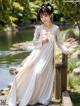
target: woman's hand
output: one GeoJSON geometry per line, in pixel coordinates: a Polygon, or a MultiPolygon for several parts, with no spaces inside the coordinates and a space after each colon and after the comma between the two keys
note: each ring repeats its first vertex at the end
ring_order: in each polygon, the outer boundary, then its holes
{"type": "Polygon", "coordinates": [[[72,55],[73,51],[74,50],[68,49],[67,49],[65,53],[66,54],[70,57],[72,55]]]}
{"type": "Polygon", "coordinates": [[[39,48],[43,46],[44,44],[48,42],[48,37],[45,35],[40,39],[32,41],[34,46],[37,48],[39,48]]]}
{"type": "Polygon", "coordinates": [[[48,38],[46,37],[42,39],[42,45],[43,45],[48,42],[48,38]]]}
{"type": "Polygon", "coordinates": [[[42,38],[42,45],[43,45],[48,42],[48,37],[47,32],[42,38]]]}

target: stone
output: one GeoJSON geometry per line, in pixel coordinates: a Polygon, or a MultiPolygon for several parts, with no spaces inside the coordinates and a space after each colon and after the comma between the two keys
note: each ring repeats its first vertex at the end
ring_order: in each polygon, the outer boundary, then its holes
{"type": "Polygon", "coordinates": [[[65,37],[65,39],[74,38],[75,38],[75,33],[73,31],[69,31],[69,33],[68,31],[65,37]]]}
{"type": "Polygon", "coordinates": [[[73,70],[74,75],[80,75],[80,67],[78,67],[73,70]]]}
{"type": "Polygon", "coordinates": [[[16,67],[11,67],[9,71],[11,73],[9,74],[15,75],[19,72],[16,70],[16,67]]]}
{"type": "Polygon", "coordinates": [[[72,54],[71,58],[76,58],[74,57],[79,58],[80,50],[78,50],[72,54]]]}
{"type": "Polygon", "coordinates": [[[80,66],[80,61],[79,61],[76,63],[77,67],[80,66]]]}
{"type": "Polygon", "coordinates": [[[80,51],[78,54],[78,58],[80,61],[80,51]]]}
{"type": "Polygon", "coordinates": [[[62,93],[62,102],[63,106],[73,106],[72,103],[70,96],[68,92],[69,91],[65,91],[63,92],[62,93]]]}

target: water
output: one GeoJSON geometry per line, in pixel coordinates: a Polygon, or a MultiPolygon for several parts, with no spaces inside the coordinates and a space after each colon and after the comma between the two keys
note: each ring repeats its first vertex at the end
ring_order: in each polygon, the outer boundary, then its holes
{"type": "Polygon", "coordinates": [[[13,66],[17,66],[20,65],[20,64],[24,59],[26,57],[30,54],[29,53],[25,51],[11,51],[10,48],[12,45],[12,44],[26,41],[32,40],[33,36],[33,31],[32,29],[30,30],[23,31],[17,32],[10,33],[12,32],[4,33],[5,32],[0,33],[0,89],[5,88],[8,84],[12,82],[15,76],[10,74],[9,72],[9,68],[13,66]]]}
{"type": "Polygon", "coordinates": [[[0,68],[0,89],[5,88],[8,84],[12,82],[14,78],[14,76],[10,75],[9,70],[8,72],[8,68],[4,67],[2,68],[0,68]]]}

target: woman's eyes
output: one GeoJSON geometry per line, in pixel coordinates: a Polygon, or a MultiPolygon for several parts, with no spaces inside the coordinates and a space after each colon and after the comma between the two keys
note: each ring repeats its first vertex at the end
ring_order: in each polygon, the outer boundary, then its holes
{"type": "Polygon", "coordinates": [[[39,17],[41,17],[41,18],[49,16],[46,14],[39,17]]]}
{"type": "Polygon", "coordinates": [[[47,17],[49,15],[46,14],[43,16],[47,17]]]}

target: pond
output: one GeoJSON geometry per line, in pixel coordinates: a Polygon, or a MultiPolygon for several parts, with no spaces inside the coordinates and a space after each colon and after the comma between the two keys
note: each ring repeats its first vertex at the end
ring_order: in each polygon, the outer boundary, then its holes
{"type": "Polygon", "coordinates": [[[16,31],[12,32],[6,32],[8,33],[3,32],[0,32],[0,89],[1,89],[5,87],[10,83],[12,82],[15,76],[10,74],[9,72],[9,68],[12,67],[20,65],[20,64],[24,59],[26,57],[29,55],[29,52],[23,51],[11,51],[10,49],[12,45],[12,44],[26,41],[28,40],[28,41],[33,39],[33,34],[34,30],[33,29],[29,29],[27,30],[22,31],[14,32],[16,31]]]}

